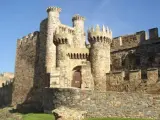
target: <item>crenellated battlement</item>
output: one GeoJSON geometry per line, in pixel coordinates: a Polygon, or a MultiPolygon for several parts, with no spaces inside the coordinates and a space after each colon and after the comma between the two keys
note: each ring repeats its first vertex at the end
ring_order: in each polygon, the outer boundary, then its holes
{"type": "Polygon", "coordinates": [[[68,53],[69,58],[72,59],[87,59],[89,56],[89,54],[87,53],[68,53]]]}
{"type": "Polygon", "coordinates": [[[58,7],[54,6],[55,7],[48,7],[46,11],[48,12],[52,11],[59,12],[60,13],[62,9],[58,7]]]}
{"type": "Polygon", "coordinates": [[[84,21],[85,19],[85,17],[78,15],[80,14],[75,14],[72,19],[72,22],[76,20],[80,20],[84,21]]]}
{"type": "Polygon", "coordinates": [[[27,44],[25,43],[29,42],[33,41],[33,45],[34,43],[39,36],[39,32],[38,31],[34,31],[36,32],[31,33],[26,36],[25,36],[20,39],[18,39],[18,44],[19,46],[23,44],[27,44]],[[35,40],[35,38],[36,38],[36,39],[35,40]]]}
{"type": "Polygon", "coordinates": [[[60,24],[57,30],[57,32],[60,32],[69,34],[74,35],[75,33],[74,28],[66,25],[60,24]]]}
{"type": "Polygon", "coordinates": [[[89,56],[89,50],[85,48],[73,48],[68,51],[68,55],[70,59],[87,59],[89,56]]]}
{"type": "Polygon", "coordinates": [[[96,27],[97,28],[93,28],[92,26],[92,28],[88,30],[88,39],[90,43],[94,42],[94,41],[98,42],[111,43],[112,37],[112,31],[107,27],[103,26],[101,30],[98,24],[96,27]]]}
{"type": "Polygon", "coordinates": [[[60,25],[56,30],[54,37],[54,43],[57,44],[69,44],[67,43],[71,44],[72,38],[73,40],[74,29],[68,26],[62,25],[60,25]]]}
{"type": "Polygon", "coordinates": [[[111,88],[115,86],[121,86],[122,89],[124,86],[125,85],[129,85],[130,88],[127,88],[133,91],[135,91],[135,89],[139,89],[140,90],[142,85],[145,83],[147,87],[153,86],[151,87],[156,86],[157,83],[158,85],[158,80],[159,76],[158,74],[158,70],[157,68],[153,68],[151,69],[147,69],[146,76],[148,77],[145,79],[142,78],[142,71],[140,70],[131,70],[127,72],[124,71],[114,72],[107,73],[106,76],[107,84],[109,84],[111,88]]]}
{"type": "Polygon", "coordinates": [[[149,29],[148,32],[148,33],[145,31],[140,31],[133,34],[125,35],[113,38],[111,46],[112,51],[116,51],[126,49],[132,48],[142,45],[147,44],[151,44],[155,42],[158,42],[159,41],[158,28],[151,28],[153,29],[149,29]]]}

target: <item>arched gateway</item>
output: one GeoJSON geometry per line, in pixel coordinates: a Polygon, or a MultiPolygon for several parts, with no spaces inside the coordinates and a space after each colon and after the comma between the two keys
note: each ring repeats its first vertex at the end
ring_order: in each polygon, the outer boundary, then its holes
{"type": "Polygon", "coordinates": [[[72,83],[72,87],[73,87],[81,88],[82,81],[81,70],[81,66],[78,66],[74,68],[73,71],[72,83]]]}

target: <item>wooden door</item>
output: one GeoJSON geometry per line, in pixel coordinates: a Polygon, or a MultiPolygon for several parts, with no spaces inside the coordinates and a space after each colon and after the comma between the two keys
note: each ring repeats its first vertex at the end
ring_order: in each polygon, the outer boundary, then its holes
{"type": "Polygon", "coordinates": [[[81,76],[81,72],[79,71],[75,71],[73,74],[72,87],[82,88],[81,87],[81,83],[82,81],[81,76]]]}

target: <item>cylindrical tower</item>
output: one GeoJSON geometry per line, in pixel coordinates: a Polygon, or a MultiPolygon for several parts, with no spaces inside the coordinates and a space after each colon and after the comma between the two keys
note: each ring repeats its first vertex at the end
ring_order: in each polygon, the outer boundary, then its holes
{"type": "Polygon", "coordinates": [[[69,40],[71,39],[71,35],[64,31],[65,32],[60,31],[56,31],[56,33],[54,37],[54,41],[53,41],[56,46],[56,67],[63,67],[67,66],[67,63],[66,63],[68,59],[67,52],[69,45],[69,40]]]}
{"type": "Polygon", "coordinates": [[[74,47],[78,47],[83,48],[85,47],[85,37],[84,28],[84,24],[85,18],[81,16],[78,14],[77,14],[73,16],[72,20],[74,29],[75,29],[75,34],[73,43],[74,45],[74,47]]]}
{"type": "Polygon", "coordinates": [[[66,31],[64,31],[57,29],[54,37],[54,41],[53,41],[56,46],[56,67],[60,68],[60,74],[59,79],[60,87],[68,87],[70,83],[69,78],[68,80],[69,73],[67,72],[71,72],[67,69],[69,69],[69,57],[67,56],[68,50],[68,49],[70,46],[70,40],[72,39],[72,35],[67,32],[67,29],[64,30],[66,31]]]}
{"type": "Polygon", "coordinates": [[[51,72],[51,68],[52,68],[56,67],[56,47],[53,43],[53,37],[57,27],[58,27],[60,23],[59,16],[60,11],[61,13],[61,8],[55,7],[49,7],[47,8],[48,16],[47,32],[46,48],[46,67],[47,73],[50,73],[51,72]]]}
{"type": "Polygon", "coordinates": [[[91,28],[88,32],[88,39],[91,45],[90,51],[90,55],[91,69],[94,79],[95,86],[95,90],[102,91],[106,91],[106,73],[109,73],[110,71],[110,46],[112,38],[112,34],[111,29],[110,31],[107,26],[107,29],[103,26],[102,30],[99,29],[101,28],[97,25],[95,29],[93,28],[91,28]]]}

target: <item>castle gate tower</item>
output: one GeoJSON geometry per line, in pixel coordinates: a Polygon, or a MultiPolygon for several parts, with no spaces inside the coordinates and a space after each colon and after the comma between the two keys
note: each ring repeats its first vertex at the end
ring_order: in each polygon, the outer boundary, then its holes
{"type": "Polygon", "coordinates": [[[99,29],[101,28],[97,25],[95,29],[93,28],[91,28],[88,32],[88,39],[91,45],[90,53],[91,69],[92,73],[94,78],[95,90],[104,91],[106,91],[106,73],[109,73],[110,71],[110,46],[112,38],[112,34],[111,29],[110,31],[107,26],[107,29],[103,26],[102,30],[99,29]]]}
{"type": "Polygon", "coordinates": [[[59,25],[60,24],[59,15],[60,11],[61,13],[61,8],[55,7],[49,7],[47,8],[48,16],[47,32],[46,50],[46,67],[47,73],[50,73],[51,72],[51,68],[57,67],[56,66],[56,47],[53,43],[53,37],[56,29],[59,25]]]}
{"type": "Polygon", "coordinates": [[[74,29],[75,29],[75,34],[74,38],[75,36],[73,43],[74,47],[78,47],[83,48],[85,47],[85,37],[84,28],[84,24],[85,18],[77,14],[73,16],[72,20],[74,29]]]}
{"type": "Polygon", "coordinates": [[[71,37],[71,35],[67,32],[67,28],[65,31],[58,30],[57,28],[54,38],[54,43],[57,47],[56,48],[56,67],[63,67],[67,66],[68,63],[67,62],[68,58],[69,59],[67,55],[67,51],[70,45],[69,46],[69,41],[71,37]]]}

